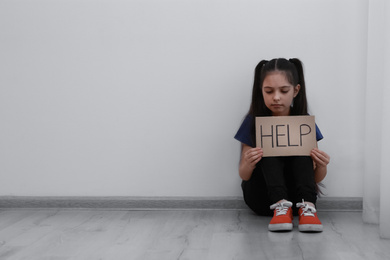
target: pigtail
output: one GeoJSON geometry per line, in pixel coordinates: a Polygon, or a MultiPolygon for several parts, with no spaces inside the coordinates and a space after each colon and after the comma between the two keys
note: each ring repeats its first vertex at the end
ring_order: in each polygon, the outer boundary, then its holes
{"type": "Polygon", "coordinates": [[[254,144],[256,143],[255,130],[255,117],[260,116],[264,116],[265,111],[269,110],[265,105],[264,103],[262,91],[262,82],[264,79],[264,69],[265,65],[270,61],[265,60],[261,60],[257,65],[255,69],[253,86],[252,93],[252,98],[250,108],[247,116],[251,116],[251,121],[250,125],[251,133],[250,135],[252,143],[254,144]]]}
{"type": "Polygon", "coordinates": [[[303,70],[303,66],[302,63],[299,59],[295,58],[291,58],[293,59],[289,59],[290,62],[295,65],[296,69],[297,69],[298,77],[298,84],[303,85],[304,87],[305,83],[303,70]]]}
{"type": "Polygon", "coordinates": [[[316,183],[316,187],[317,195],[318,197],[322,197],[322,195],[325,195],[322,189],[325,189],[326,188],[324,184],[320,182],[321,183],[316,183]]]}
{"type": "Polygon", "coordinates": [[[252,93],[252,97],[250,109],[248,114],[250,114],[254,116],[258,113],[259,97],[261,100],[262,96],[261,86],[262,84],[262,71],[265,65],[265,64],[269,62],[267,60],[263,60],[258,63],[258,64],[255,69],[254,81],[253,86],[252,93]]]}
{"type": "Polygon", "coordinates": [[[291,110],[291,114],[294,115],[306,115],[308,114],[308,110],[306,96],[306,89],[304,75],[302,62],[298,59],[297,58],[293,58],[288,60],[295,66],[297,73],[297,77],[298,81],[294,84],[298,84],[301,86],[300,90],[298,94],[294,99],[294,105],[292,109],[291,110]]]}

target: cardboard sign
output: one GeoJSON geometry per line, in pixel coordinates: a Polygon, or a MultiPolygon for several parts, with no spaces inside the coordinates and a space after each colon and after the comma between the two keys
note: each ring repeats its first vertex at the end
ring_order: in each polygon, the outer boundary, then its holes
{"type": "Polygon", "coordinates": [[[263,152],[263,157],[278,156],[308,156],[313,148],[317,148],[316,133],[315,120],[314,116],[280,116],[278,117],[256,117],[256,146],[262,148],[263,152]]]}

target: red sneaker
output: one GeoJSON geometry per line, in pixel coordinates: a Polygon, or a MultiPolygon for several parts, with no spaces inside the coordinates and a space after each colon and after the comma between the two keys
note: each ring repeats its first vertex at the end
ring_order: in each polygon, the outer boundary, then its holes
{"type": "Polygon", "coordinates": [[[268,227],[269,231],[291,231],[293,227],[292,220],[293,220],[293,216],[291,206],[292,208],[292,202],[286,201],[282,201],[284,202],[276,203],[270,206],[271,207],[269,208],[274,210],[274,215],[268,227]]]}
{"type": "Polygon", "coordinates": [[[299,225],[298,227],[299,231],[304,232],[322,232],[323,230],[323,226],[317,215],[315,207],[312,206],[306,203],[302,199],[302,203],[297,203],[296,207],[299,207],[298,214],[299,212],[299,225]]]}

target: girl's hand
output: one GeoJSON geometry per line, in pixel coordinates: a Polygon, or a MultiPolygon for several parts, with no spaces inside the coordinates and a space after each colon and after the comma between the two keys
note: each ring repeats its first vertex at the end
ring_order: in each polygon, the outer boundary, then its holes
{"type": "Polygon", "coordinates": [[[257,163],[262,159],[263,153],[262,149],[257,147],[255,148],[244,149],[242,157],[242,162],[248,166],[252,169],[254,169],[255,168],[257,163]]]}
{"type": "Polygon", "coordinates": [[[255,168],[257,163],[262,159],[263,153],[262,149],[260,148],[254,148],[248,145],[244,144],[242,144],[241,158],[240,161],[239,174],[242,180],[247,181],[250,179],[255,168]]]}
{"type": "Polygon", "coordinates": [[[311,157],[313,160],[317,168],[318,167],[325,167],[329,164],[330,160],[330,156],[326,153],[325,152],[318,149],[319,148],[314,148],[311,152],[311,157]]]}

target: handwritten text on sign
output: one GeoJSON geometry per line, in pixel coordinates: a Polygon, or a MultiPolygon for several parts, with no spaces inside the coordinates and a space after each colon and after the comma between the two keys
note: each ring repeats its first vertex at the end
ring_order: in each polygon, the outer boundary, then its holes
{"type": "Polygon", "coordinates": [[[314,116],[282,116],[278,117],[256,117],[256,146],[262,148],[264,157],[275,156],[297,156],[304,155],[308,156],[313,148],[317,147],[316,136],[315,120],[314,116]]]}

